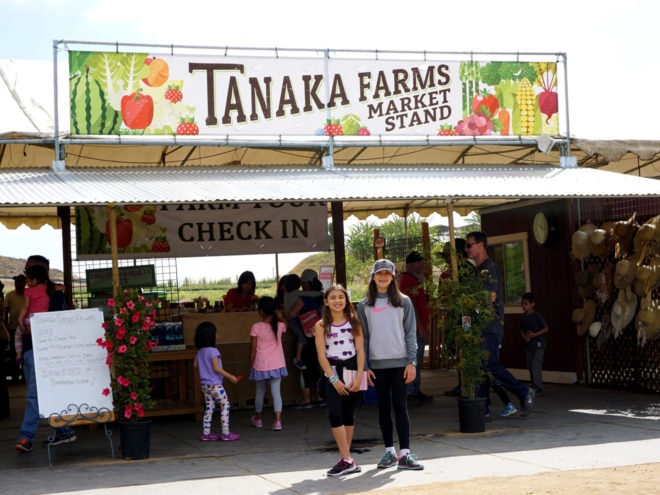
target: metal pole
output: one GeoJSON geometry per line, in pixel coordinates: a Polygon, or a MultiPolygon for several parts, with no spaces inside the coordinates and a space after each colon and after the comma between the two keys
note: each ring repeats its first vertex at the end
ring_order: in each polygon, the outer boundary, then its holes
{"type": "Polygon", "coordinates": [[[53,43],[53,76],[54,98],[54,134],[55,156],[55,161],[59,161],[61,158],[59,136],[59,120],[58,97],[58,59],[57,53],[59,42],[54,40],[53,43]]]}
{"type": "Polygon", "coordinates": [[[347,280],[345,256],[345,242],[344,225],[343,202],[338,201],[331,202],[332,221],[335,259],[335,266],[336,282],[347,288],[347,280]]]}
{"type": "MultiPolygon", "coordinates": [[[[507,56],[514,60],[519,60],[521,56],[548,56],[559,57],[563,53],[553,52],[514,52],[492,51],[435,51],[413,50],[336,49],[320,48],[278,48],[277,52],[310,52],[317,53],[331,50],[336,53],[386,54],[398,55],[403,54],[420,56],[439,55],[464,55],[472,57],[482,55],[494,56],[493,55],[507,56]]],[[[224,52],[228,50],[239,51],[257,51],[261,52],[273,50],[273,48],[265,47],[208,46],[198,45],[159,44],[117,42],[107,42],[80,40],[60,40],[60,43],[68,45],[85,45],[106,46],[116,50],[120,47],[133,47],[164,48],[169,54],[174,48],[185,49],[220,50],[224,52]]]]}
{"type": "MultiPolygon", "coordinates": [[[[571,139],[570,128],[569,105],[568,87],[567,64],[567,53],[562,53],[564,69],[564,83],[565,101],[566,123],[567,145],[566,156],[571,156],[571,139]]],[[[578,201],[578,209],[579,207],[579,199],[578,201]]]]}
{"type": "MultiPolygon", "coordinates": [[[[330,91],[329,68],[329,49],[326,49],[324,53],[324,74],[326,89],[326,117],[329,122],[332,116],[329,105],[330,101],[330,91]]],[[[323,167],[329,169],[334,169],[334,136],[329,136],[328,155],[323,157],[323,167]]]]}

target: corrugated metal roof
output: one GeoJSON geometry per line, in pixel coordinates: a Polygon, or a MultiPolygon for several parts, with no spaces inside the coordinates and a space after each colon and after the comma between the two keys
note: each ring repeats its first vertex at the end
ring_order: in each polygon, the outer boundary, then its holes
{"type": "Polygon", "coordinates": [[[551,166],[379,166],[340,166],[330,170],[314,166],[262,167],[227,166],[219,168],[197,167],[74,169],[58,172],[47,169],[25,170],[5,170],[0,173],[0,205],[10,206],[31,205],[91,205],[112,202],[128,204],[252,201],[298,201],[302,200],[362,202],[377,201],[387,202],[402,200],[428,205],[430,200],[442,206],[445,198],[452,198],[467,208],[470,201],[483,205],[486,199],[505,200],[529,198],[626,197],[660,196],[660,181],[583,168],[562,168],[551,166]]]}

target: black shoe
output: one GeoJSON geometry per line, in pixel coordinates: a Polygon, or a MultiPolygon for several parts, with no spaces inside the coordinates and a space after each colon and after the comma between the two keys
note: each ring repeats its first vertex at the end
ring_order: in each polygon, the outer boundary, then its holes
{"type": "Polygon", "coordinates": [[[424,469],[423,465],[419,464],[416,456],[412,454],[407,454],[409,455],[401,456],[398,460],[398,464],[397,469],[402,470],[422,470],[424,469]]]}
{"type": "Polygon", "coordinates": [[[71,432],[67,432],[63,434],[57,433],[51,439],[50,437],[42,442],[42,446],[54,446],[69,443],[74,443],[77,439],[75,434],[72,430],[71,432]]]}
{"type": "Polygon", "coordinates": [[[433,397],[425,394],[420,391],[415,397],[419,400],[424,404],[432,403],[433,401],[433,397]]]}
{"type": "Polygon", "coordinates": [[[355,472],[359,472],[359,468],[358,468],[353,460],[347,461],[342,458],[341,457],[337,464],[327,471],[327,476],[338,476],[355,472]]]}
{"type": "Polygon", "coordinates": [[[528,389],[528,393],[526,397],[521,400],[521,408],[520,413],[521,417],[525,417],[531,413],[533,407],[534,393],[533,389],[528,389]]]}
{"type": "Polygon", "coordinates": [[[25,438],[22,438],[16,445],[15,447],[18,451],[27,453],[32,452],[33,449],[32,442],[25,438]]]}

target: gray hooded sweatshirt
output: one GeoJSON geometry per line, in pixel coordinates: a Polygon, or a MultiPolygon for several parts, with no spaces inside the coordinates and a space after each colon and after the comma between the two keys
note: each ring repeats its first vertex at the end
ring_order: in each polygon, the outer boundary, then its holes
{"type": "Polygon", "coordinates": [[[374,306],[367,306],[368,298],[361,300],[358,306],[357,310],[364,332],[365,351],[369,361],[369,368],[374,369],[381,369],[403,367],[415,360],[417,351],[416,324],[414,309],[410,298],[401,293],[402,307],[392,307],[389,302],[387,294],[378,293],[374,306]]]}

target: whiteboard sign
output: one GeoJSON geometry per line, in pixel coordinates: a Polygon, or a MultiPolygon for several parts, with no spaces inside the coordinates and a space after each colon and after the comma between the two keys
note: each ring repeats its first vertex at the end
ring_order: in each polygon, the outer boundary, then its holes
{"type": "Polygon", "coordinates": [[[107,351],[99,346],[95,340],[104,336],[102,311],[96,308],[81,310],[38,313],[31,315],[32,338],[40,417],[47,417],[54,413],[61,414],[72,404],[78,405],[86,404],[91,408],[107,408],[112,411],[113,407],[111,392],[107,397],[102,394],[103,390],[111,387],[110,369],[106,363],[107,351]]]}

